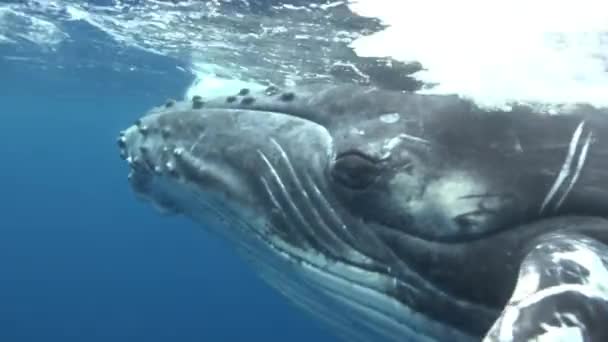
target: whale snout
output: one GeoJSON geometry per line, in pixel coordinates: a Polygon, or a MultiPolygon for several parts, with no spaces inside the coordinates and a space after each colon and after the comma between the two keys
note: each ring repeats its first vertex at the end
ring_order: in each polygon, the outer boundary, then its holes
{"type": "Polygon", "coordinates": [[[163,141],[157,137],[157,128],[151,129],[149,124],[154,122],[151,120],[137,120],[136,123],[120,133],[117,139],[117,144],[119,149],[120,157],[126,161],[130,169],[128,178],[134,191],[138,194],[143,194],[149,191],[149,187],[151,182],[155,176],[168,176],[173,177],[177,176],[177,170],[175,166],[175,162],[171,155],[179,151],[176,147],[172,149],[169,144],[163,144],[163,141]]]}
{"type": "Polygon", "coordinates": [[[169,111],[146,115],[118,135],[117,142],[121,157],[128,163],[130,170],[128,178],[133,190],[138,196],[155,203],[158,207],[172,211],[182,211],[178,208],[184,205],[184,192],[205,192],[216,191],[226,195],[245,190],[235,174],[235,169],[227,163],[225,145],[229,140],[220,133],[229,128],[226,124],[218,124],[217,113],[192,111],[169,111]]]}
{"type": "Polygon", "coordinates": [[[188,204],[185,197],[203,197],[230,204],[237,203],[239,207],[254,207],[259,201],[260,180],[266,172],[281,172],[282,159],[294,164],[289,166],[310,165],[314,158],[326,161],[331,138],[323,127],[309,121],[281,113],[223,108],[206,108],[195,110],[169,110],[153,112],[143,117],[118,135],[117,142],[119,152],[130,168],[128,179],[134,192],[140,197],[152,202],[162,209],[183,212],[188,204]]]}

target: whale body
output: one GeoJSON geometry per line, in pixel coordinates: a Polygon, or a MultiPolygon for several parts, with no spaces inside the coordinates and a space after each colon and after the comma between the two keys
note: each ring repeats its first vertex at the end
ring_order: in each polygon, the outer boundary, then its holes
{"type": "Polygon", "coordinates": [[[164,212],[184,215],[228,240],[266,282],[298,306],[326,323],[334,333],[349,341],[525,341],[537,338],[567,337],[575,341],[605,341],[608,333],[601,323],[607,318],[608,254],[608,120],[607,111],[584,105],[554,116],[519,105],[506,110],[481,109],[470,101],[453,95],[426,95],[383,90],[365,86],[320,84],[281,89],[274,87],[254,92],[246,88],[235,94],[211,98],[193,97],[191,101],[171,101],[148,112],[118,136],[118,146],[130,169],[129,180],[134,193],[164,212]]]}

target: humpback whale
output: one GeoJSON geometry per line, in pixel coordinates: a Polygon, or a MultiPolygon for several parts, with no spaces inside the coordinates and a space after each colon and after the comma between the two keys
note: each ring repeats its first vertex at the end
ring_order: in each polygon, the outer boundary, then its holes
{"type": "Polygon", "coordinates": [[[488,109],[455,95],[422,95],[347,84],[320,84],[281,89],[273,86],[256,92],[246,88],[232,95],[207,98],[196,96],[187,101],[171,101],[150,110],[117,137],[121,157],[129,163],[129,181],[135,195],[166,213],[184,215],[226,239],[263,279],[297,306],[325,322],[335,334],[349,341],[608,341],[608,289],[608,111],[581,105],[557,114],[542,113],[529,106],[519,105],[506,109],[488,109]]]}

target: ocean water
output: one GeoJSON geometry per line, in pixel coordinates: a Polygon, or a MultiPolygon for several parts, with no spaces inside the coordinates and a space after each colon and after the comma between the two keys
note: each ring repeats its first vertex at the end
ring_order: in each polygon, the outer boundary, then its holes
{"type": "MultiPolygon", "coordinates": [[[[326,329],[269,289],[227,245],[202,228],[180,217],[163,216],[134,197],[126,181],[127,168],[119,158],[114,138],[149,108],[168,99],[231,92],[245,85],[253,87],[273,84],[281,86],[310,82],[354,82],[394,89],[463,94],[489,106],[501,106],[515,100],[554,105],[580,101],[608,105],[608,18],[601,2],[578,1],[569,7],[512,5],[528,10],[518,29],[498,21],[496,11],[474,1],[462,1],[454,16],[439,15],[435,7],[401,0],[370,0],[347,4],[341,1],[218,1],[25,1],[0,1],[0,341],[319,341],[337,341],[326,329]],[[487,11],[481,16],[467,17],[475,8],[487,11]],[[505,73],[505,64],[519,73],[505,73]],[[552,19],[539,26],[539,18],[552,19]]],[[[517,17],[514,7],[505,6],[499,10],[517,17]]]]}

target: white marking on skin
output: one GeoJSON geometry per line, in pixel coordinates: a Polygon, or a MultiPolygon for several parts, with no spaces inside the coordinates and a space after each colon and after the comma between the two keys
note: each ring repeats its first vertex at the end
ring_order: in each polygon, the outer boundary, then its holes
{"type": "Polygon", "coordinates": [[[604,297],[608,299],[608,271],[601,259],[595,252],[584,246],[579,246],[573,251],[561,252],[553,254],[553,261],[558,262],[564,260],[569,260],[583,267],[589,271],[589,275],[586,279],[582,279],[586,286],[590,286],[605,293],[604,297]]]}
{"type": "Polygon", "coordinates": [[[380,115],[380,121],[384,123],[391,124],[398,122],[400,119],[400,114],[398,113],[386,113],[388,114],[384,114],[380,115]]]}
{"type": "Polygon", "coordinates": [[[358,129],[354,127],[352,128],[351,128],[350,132],[351,134],[360,135],[365,135],[365,131],[358,129]]]}
{"type": "Polygon", "coordinates": [[[526,307],[537,303],[547,297],[569,291],[573,291],[584,295],[590,298],[600,298],[604,300],[608,300],[608,271],[604,265],[601,258],[592,250],[585,246],[578,246],[576,250],[572,251],[553,253],[553,261],[558,262],[564,260],[569,260],[586,268],[589,272],[589,276],[585,280],[585,284],[563,284],[550,287],[541,290],[531,295],[520,302],[517,307],[526,307]]]}
{"type": "Polygon", "coordinates": [[[385,140],[383,145],[382,148],[382,159],[387,158],[391,155],[392,151],[402,140],[399,136],[398,136],[385,140]]]}
{"type": "Polygon", "coordinates": [[[389,139],[385,140],[385,142],[384,149],[388,150],[392,150],[393,149],[401,142],[401,138],[399,136],[389,139]]]}
{"type": "Polygon", "coordinates": [[[205,133],[200,133],[197,139],[192,145],[189,150],[189,151],[191,154],[196,147],[201,142],[205,135],[205,133]]]}
{"type": "Polygon", "coordinates": [[[524,300],[523,300],[516,305],[512,305],[511,308],[515,310],[519,311],[520,308],[525,308],[533,305],[548,297],[556,295],[567,292],[576,292],[585,296],[589,298],[597,298],[601,299],[606,300],[606,293],[603,291],[598,291],[589,287],[588,285],[572,284],[564,284],[560,285],[549,287],[535,293],[524,300]]]}
{"type": "MultiPolygon", "coordinates": [[[[564,261],[571,261],[589,270],[589,277],[580,276],[583,284],[561,284],[538,290],[538,281],[541,274],[527,269],[522,271],[525,277],[520,276],[516,289],[504,310],[502,316],[490,331],[497,331],[499,335],[499,341],[513,341],[513,332],[516,327],[516,322],[522,309],[532,306],[545,299],[569,291],[578,293],[590,298],[596,298],[608,300],[608,271],[601,258],[593,249],[580,242],[573,242],[574,250],[559,252],[553,252],[551,256],[552,262],[558,264],[564,261]]],[[[541,323],[541,327],[547,332],[536,337],[535,341],[562,341],[566,342],[573,341],[583,341],[579,339],[580,329],[575,327],[565,328],[566,322],[584,328],[584,325],[575,313],[554,313],[560,325],[556,327],[541,323]]],[[[484,342],[490,341],[487,337],[484,342]]]]}
{"type": "Polygon", "coordinates": [[[422,138],[403,133],[398,136],[401,138],[401,139],[414,141],[420,143],[426,144],[430,144],[430,141],[427,140],[422,138]]]}
{"type": "MultiPolygon", "coordinates": [[[[513,341],[514,338],[513,333],[513,328],[517,319],[519,315],[519,309],[513,310],[507,310],[504,314],[500,320],[499,335],[499,341],[513,341]]],[[[484,342],[488,340],[484,339],[484,342]]]]}
{"type": "Polygon", "coordinates": [[[511,298],[510,302],[517,302],[521,300],[538,291],[540,283],[540,274],[534,270],[534,267],[528,265],[526,269],[522,269],[520,273],[520,277],[511,298]]]}
{"type": "Polygon", "coordinates": [[[559,318],[561,323],[562,322],[566,319],[577,326],[582,327],[584,327],[584,325],[575,314],[569,313],[561,313],[559,318]]]}
{"type": "Polygon", "coordinates": [[[523,148],[521,144],[521,142],[518,135],[516,133],[514,137],[515,139],[515,148],[517,152],[523,152],[523,148]]]}
{"type": "MultiPolygon", "coordinates": [[[[522,309],[533,305],[548,297],[556,295],[570,291],[579,293],[589,298],[597,298],[606,299],[606,292],[600,291],[587,285],[573,284],[562,284],[546,288],[532,294],[518,302],[514,302],[510,300],[508,305],[504,309],[502,316],[495,324],[497,328],[491,328],[490,331],[498,329],[499,341],[513,341],[513,332],[516,327],[516,322],[522,309]]],[[[536,341],[571,341],[567,339],[565,340],[539,339],[536,341]]],[[[483,342],[491,341],[486,337],[483,342]]],[[[543,325],[546,331],[547,326],[543,325]]],[[[573,337],[573,335],[566,335],[573,337]]]]}
{"type": "Polygon", "coordinates": [[[408,140],[420,143],[427,144],[431,144],[428,140],[403,133],[402,133],[397,136],[389,139],[386,139],[382,147],[382,158],[386,158],[391,155],[393,149],[397,146],[404,140],[408,140]]]}
{"type": "MultiPolygon", "coordinates": [[[[465,172],[455,172],[439,179],[431,183],[427,186],[423,196],[416,200],[412,200],[412,192],[402,198],[403,206],[415,213],[424,216],[430,216],[434,218],[442,218],[441,224],[443,225],[439,234],[451,234],[459,232],[462,227],[454,222],[451,218],[467,213],[477,212],[480,199],[476,197],[465,198],[465,196],[473,194],[482,194],[487,193],[487,187],[483,182],[471,175],[465,172]]],[[[395,178],[395,186],[404,189],[419,189],[419,184],[412,184],[412,178],[406,175],[395,178]]],[[[486,215],[478,215],[475,227],[468,227],[468,229],[475,228],[482,230],[487,227],[486,223],[488,218],[486,215]]]]}
{"type": "Polygon", "coordinates": [[[540,327],[546,331],[543,334],[538,336],[534,341],[541,342],[581,342],[586,341],[582,333],[580,328],[576,327],[561,327],[563,326],[556,327],[543,323],[540,327]]]}
{"type": "Polygon", "coordinates": [[[546,196],[541,206],[540,212],[542,213],[548,204],[555,195],[558,190],[562,184],[569,175],[572,161],[576,152],[576,148],[584,127],[584,120],[578,126],[575,131],[571,140],[566,158],[559,174],[551,188],[549,192],[546,196]]]}
{"type": "Polygon", "coordinates": [[[466,195],[483,193],[487,192],[484,186],[477,180],[465,173],[459,173],[434,183],[429,187],[428,194],[433,197],[433,201],[439,205],[448,217],[455,217],[463,213],[476,211],[478,208],[478,198],[472,198],[469,200],[464,200],[462,197],[466,195]]]}
{"type": "Polygon", "coordinates": [[[575,172],[575,173],[570,182],[567,189],[564,192],[558,203],[556,204],[555,209],[557,210],[561,205],[568,195],[577,181],[581,171],[584,165],[592,137],[592,133],[589,133],[586,139],[583,147],[580,154],[575,172]]]}

